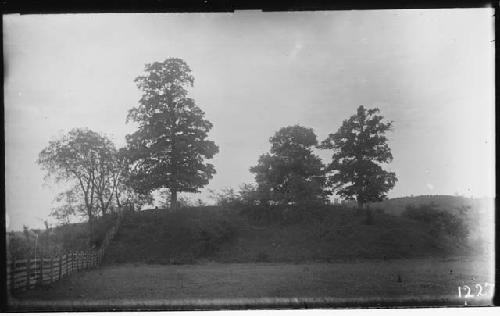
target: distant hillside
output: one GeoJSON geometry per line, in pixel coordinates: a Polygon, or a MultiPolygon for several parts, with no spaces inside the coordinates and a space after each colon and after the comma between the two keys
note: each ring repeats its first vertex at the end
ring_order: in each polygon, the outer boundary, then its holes
{"type": "Polygon", "coordinates": [[[460,196],[444,195],[423,195],[421,196],[394,198],[386,200],[382,202],[372,203],[370,205],[375,208],[382,208],[386,214],[401,215],[405,210],[408,205],[419,206],[425,204],[433,203],[444,210],[453,211],[465,206],[471,207],[471,211],[478,212],[492,211],[492,207],[494,200],[490,198],[468,198],[460,196]]]}
{"type": "Polygon", "coordinates": [[[137,262],[178,264],[205,261],[228,262],[291,262],[353,260],[371,258],[404,258],[469,254],[472,250],[456,238],[438,237],[430,225],[401,216],[379,213],[374,214],[374,223],[366,226],[364,216],[350,208],[338,206],[329,206],[321,209],[299,210],[289,207],[278,209],[263,210],[213,207],[201,207],[181,209],[174,212],[163,210],[151,210],[125,215],[121,228],[108,249],[105,262],[113,263],[137,262]]]}

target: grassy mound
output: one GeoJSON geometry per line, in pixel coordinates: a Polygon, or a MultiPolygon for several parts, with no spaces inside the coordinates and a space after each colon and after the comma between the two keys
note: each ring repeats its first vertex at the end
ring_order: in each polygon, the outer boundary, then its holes
{"type": "Polygon", "coordinates": [[[428,224],[410,218],[390,215],[379,212],[373,213],[373,222],[367,226],[364,214],[360,214],[353,209],[339,206],[323,206],[303,208],[289,206],[283,207],[221,207],[209,206],[187,208],[176,210],[150,210],[127,214],[118,233],[108,249],[105,260],[108,263],[150,263],[181,264],[207,261],[222,262],[295,262],[318,261],[328,262],[374,258],[409,258],[459,254],[463,254],[467,250],[463,243],[453,238],[448,238],[444,235],[437,235],[428,224]]]}

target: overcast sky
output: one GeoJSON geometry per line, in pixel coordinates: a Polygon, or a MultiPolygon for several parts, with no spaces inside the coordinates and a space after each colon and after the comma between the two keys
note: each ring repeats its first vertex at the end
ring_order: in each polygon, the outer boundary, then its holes
{"type": "MultiPolygon", "coordinates": [[[[338,129],[342,121],[355,113],[357,106],[378,107],[386,118],[394,121],[394,131],[389,135],[394,161],[388,166],[400,178],[389,197],[426,194],[494,195],[494,54],[493,11],[489,9],[448,10],[406,10],[208,14],[134,14],[8,15],[3,17],[4,26],[6,190],[6,208],[11,229],[20,229],[23,224],[39,228],[50,212],[58,187],[44,185],[44,174],[35,162],[39,153],[50,139],[75,127],[86,127],[109,135],[118,146],[124,146],[124,136],[135,128],[125,122],[127,110],[136,105],[141,95],[133,81],[143,70],[146,63],[177,57],[184,59],[192,69],[196,82],[190,94],[215,126],[209,135],[221,148],[214,161],[217,173],[207,188],[216,190],[254,181],[248,167],[256,164],[259,155],[269,150],[268,138],[281,127],[296,124],[312,127],[320,140],[338,129]]],[[[322,151],[320,155],[326,163],[330,153],[322,151]]],[[[199,196],[207,199],[206,191],[199,196]]]]}

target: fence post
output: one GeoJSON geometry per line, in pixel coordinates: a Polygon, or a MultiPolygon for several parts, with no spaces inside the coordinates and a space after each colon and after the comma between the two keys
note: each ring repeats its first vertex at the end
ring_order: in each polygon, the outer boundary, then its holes
{"type": "Polygon", "coordinates": [[[60,280],[62,276],[62,257],[60,254],[59,259],[59,268],[58,279],[60,280]]]}
{"type": "Polygon", "coordinates": [[[50,261],[51,262],[50,271],[50,282],[51,284],[54,280],[53,279],[54,262],[53,258],[54,259],[52,255],[50,261]]]}
{"type": "Polygon", "coordinates": [[[27,291],[30,287],[30,279],[31,267],[31,263],[30,258],[27,258],[26,265],[26,283],[25,287],[27,291]]]}
{"type": "Polygon", "coordinates": [[[43,265],[44,259],[42,255],[40,258],[40,271],[38,283],[41,285],[43,284],[43,265]]]}
{"type": "Polygon", "coordinates": [[[16,262],[15,258],[13,258],[11,264],[11,269],[10,274],[11,272],[10,278],[10,282],[11,292],[13,292],[15,288],[15,278],[16,262]]]}

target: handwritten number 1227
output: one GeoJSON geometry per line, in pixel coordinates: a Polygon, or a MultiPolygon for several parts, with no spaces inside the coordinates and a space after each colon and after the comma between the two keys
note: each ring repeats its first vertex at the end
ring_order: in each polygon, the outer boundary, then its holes
{"type": "MultiPolygon", "coordinates": [[[[458,297],[461,298],[461,297],[468,298],[477,297],[487,295],[487,294],[483,292],[483,287],[481,284],[477,284],[474,286],[477,290],[476,294],[471,294],[471,289],[470,287],[466,285],[458,287],[458,297]],[[462,290],[464,290],[465,294],[466,295],[463,295],[462,290]]],[[[490,288],[491,290],[491,294],[493,294],[493,292],[494,284],[488,283],[484,283],[484,288],[490,288]]]]}

